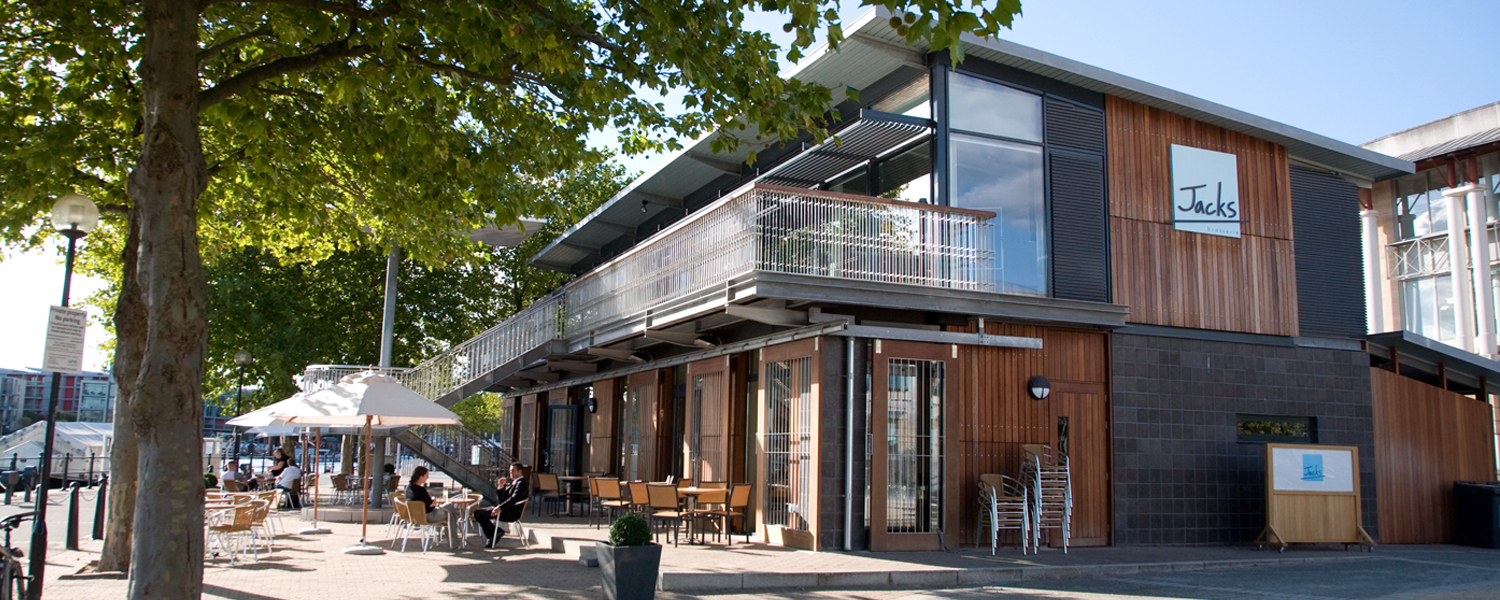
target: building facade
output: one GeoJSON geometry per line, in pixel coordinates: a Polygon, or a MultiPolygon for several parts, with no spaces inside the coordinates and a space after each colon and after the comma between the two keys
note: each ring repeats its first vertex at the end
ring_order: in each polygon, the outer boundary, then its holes
{"type": "MultiPolygon", "coordinates": [[[[62,374],[58,392],[59,419],[65,421],[112,422],[117,389],[110,374],[106,372],[85,372],[79,375],[62,374]]],[[[15,413],[15,421],[1,419],[7,432],[45,418],[51,396],[52,373],[35,369],[0,369],[0,379],[11,383],[6,384],[19,395],[19,412],[15,413]]],[[[3,406],[11,407],[8,402],[3,406]]]]}
{"type": "MultiPolygon", "coordinates": [[[[1266,441],[1352,446],[1358,455],[1363,528],[1380,536],[1378,382],[1389,381],[1367,346],[1358,211],[1361,187],[1413,173],[1413,164],[1050,54],[999,40],[969,40],[962,62],[906,44],[877,10],[849,23],[839,49],[817,49],[789,75],[834,89],[835,141],[801,138],[736,152],[712,153],[716,133],[694,142],[642,176],[534,257],[533,265],[575,275],[569,284],[496,327],[413,369],[395,370],[412,388],[446,406],[483,390],[507,396],[506,454],[557,474],[608,473],[630,480],[744,481],[755,486],[748,526],[767,542],[812,549],[932,550],[976,539],[980,475],[1019,475],[1031,449],[1068,457],[1072,490],[1071,545],[1245,543],[1266,525],[1266,441]]],[[[397,438],[444,470],[463,471],[422,439],[397,438]]]]}

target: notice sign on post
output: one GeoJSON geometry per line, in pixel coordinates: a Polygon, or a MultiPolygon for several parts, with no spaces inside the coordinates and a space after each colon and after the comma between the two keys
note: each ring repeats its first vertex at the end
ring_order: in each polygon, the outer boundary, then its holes
{"type": "Polygon", "coordinates": [[[1237,238],[1241,237],[1237,171],[1237,159],[1235,155],[1174,144],[1170,146],[1174,224],[1176,230],[1237,238]]]}
{"type": "Polygon", "coordinates": [[[74,374],[81,374],[84,351],[84,338],[87,326],[87,313],[83,310],[54,306],[50,309],[42,370],[74,374]]]}

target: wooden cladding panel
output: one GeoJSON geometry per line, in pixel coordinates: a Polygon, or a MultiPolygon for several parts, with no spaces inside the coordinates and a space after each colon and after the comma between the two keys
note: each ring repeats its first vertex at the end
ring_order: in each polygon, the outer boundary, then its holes
{"type": "Polygon", "coordinates": [[[650,481],[659,481],[657,470],[657,447],[659,402],[661,389],[659,369],[629,375],[629,399],[626,410],[626,427],[622,429],[622,441],[625,446],[623,455],[625,464],[622,474],[623,478],[650,481]],[[634,437],[635,445],[631,448],[632,436],[629,430],[633,420],[638,432],[634,437]],[[634,451],[635,471],[631,471],[630,465],[634,451]]]}
{"type": "Polygon", "coordinates": [[[1170,145],[1176,144],[1233,154],[1237,157],[1243,235],[1290,240],[1293,236],[1287,149],[1280,145],[1109,95],[1106,99],[1106,118],[1108,126],[1110,213],[1116,217],[1169,224],[1173,222],[1170,162],[1170,145]]]}
{"type": "Polygon", "coordinates": [[[1106,98],[1113,301],[1130,306],[1130,322],[1288,336],[1298,334],[1291,200],[1287,153],[1285,147],[1112,96],[1106,98]],[[1239,239],[1179,231],[1173,228],[1170,147],[1173,143],[1237,155],[1242,235],[1239,239]]]}
{"type": "Polygon", "coordinates": [[[1171,224],[1112,218],[1115,302],[1130,305],[1130,322],[1182,327],[1277,335],[1297,335],[1295,263],[1292,241],[1248,236],[1237,239],[1176,231],[1171,224]]]}
{"type": "Polygon", "coordinates": [[[684,437],[686,448],[684,476],[698,481],[729,482],[729,425],[729,400],[731,393],[731,381],[729,375],[730,357],[720,356],[688,364],[687,430],[684,437]],[[695,433],[697,437],[697,457],[692,451],[695,433]]]}
{"type": "Polygon", "coordinates": [[[1108,376],[1108,336],[1104,333],[1060,330],[1032,326],[988,324],[985,332],[993,334],[1044,338],[1043,350],[970,346],[960,346],[955,378],[957,401],[948,416],[958,421],[947,451],[957,454],[956,475],[948,483],[948,508],[960,516],[959,540],[972,540],[977,532],[977,483],[979,474],[995,473],[1018,476],[1025,444],[1042,443],[1058,448],[1058,416],[1069,417],[1070,454],[1075,462],[1075,545],[1108,545],[1111,514],[1108,376]],[[1053,395],[1046,400],[1034,400],[1026,393],[1026,382],[1032,375],[1043,375],[1053,383],[1053,395]]]}
{"type": "Polygon", "coordinates": [[[1494,434],[1494,415],[1489,404],[1380,369],[1371,368],[1375,437],[1376,478],[1379,533],[1381,543],[1446,543],[1452,541],[1454,527],[1452,497],[1452,486],[1454,481],[1488,481],[1495,475],[1494,434]]]}
{"type": "Polygon", "coordinates": [[[589,423],[590,442],[588,446],[589,454],[587,471],[617,474],[617,463],[619,454],[617,413],[616,404],[620,390],[614,379],[593,382],[593,396],[596,402],[596,412],[587,416],[589,423]]]}

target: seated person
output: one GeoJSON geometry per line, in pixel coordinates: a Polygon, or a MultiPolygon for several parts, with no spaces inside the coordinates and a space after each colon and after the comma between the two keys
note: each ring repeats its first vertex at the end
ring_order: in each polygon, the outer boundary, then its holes
{"type": "Polygon", "coordinates": [[[298,484],[302,475],[300,468],[296,466],[295,462],[288,459],[287,463],[278,476],[276,482],[276,488],[286,491],[285,495],[291,509],[297,510],[301,508],[299,496],[298,484]]]}
{"type": "Polygon", "coordinates": [[[233,491],[228,489],[236,486],[223,485],[223,482],[236,482],[241,484],[245,483],[239,470],[239,464],[237,460],[231,460],[220,474],[219,479],[221,483],[221,487],[226,488],[226,491],[233,491]]]}
{"type": "MultiPolygon", "coordinates": [[[[498,505],[491,507],[483,507],[474,511],[473,516],[478,523],[485,537],[485,548],[492,548],[491,540],[498,542],[495,521],[506,523],[518,521],[522,516],[526,502],[530,496],[529,482],[525,478],[525,466],[517,461],[509,466],[509,478],[502,477],[497,480],[498,505]]],[[[503,528],[498,532],[498,536],[504,536],[503,528]]]]}
{"type": "Polygon", "coordinates": [[[447,523],[447,535],[450,548],[455,548],[454,517],[453,510],[442,508],[445,503],[436,503],[426,488],[427,481],[429,476],[429,469],[424,466],[418,466],[414,470],[405,492],[405,499],[409,504],[409,509],[415,511],[417,506],[410,504],[419,501],[423,502],[426,510],[426,521],[430,524],[442,521],[447,523]]]}

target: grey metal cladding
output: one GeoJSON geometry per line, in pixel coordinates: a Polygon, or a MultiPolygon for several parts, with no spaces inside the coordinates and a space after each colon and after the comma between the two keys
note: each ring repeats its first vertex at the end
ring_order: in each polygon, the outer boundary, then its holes
{"type": "Polygon", "coordinates": [[[1290,174],[1299,327],[1301,336],[1332,336],[1357,338],[1366,334],[1366,316],[1359,216],[1358,188],[1341,177],[1292,164],[1290,174]]]}
{"type": "Polygon", "coordinates": [[[1106,151],[1104,114],[1098,110],[1048,96],[1045,102],[1045,141],[1050,146],[1058,146],[1085,151],[1102,153],[1106,151]]]}
{"type": "Polygon", "coordinates": [[[1108,221],[1105,185],[1104,156],[1055,150],[1048,153],[1048,178],[1050,182],[1050,214],[1052,245],[1052,283],[1053,297],[1069,299],[1102,302],[1110,301],[1108,221]]]}

